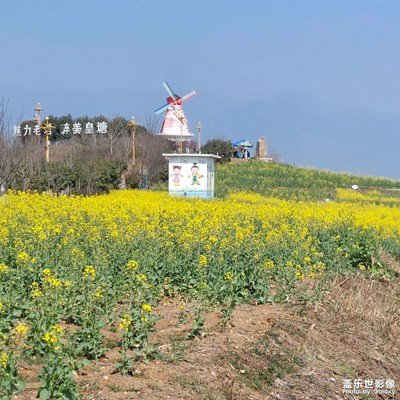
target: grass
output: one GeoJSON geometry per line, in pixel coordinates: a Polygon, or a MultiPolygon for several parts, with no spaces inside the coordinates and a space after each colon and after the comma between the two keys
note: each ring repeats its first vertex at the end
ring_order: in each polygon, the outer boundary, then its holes
{"type": "MultiPolygon", "coordinates": [[[[216,197],[222,198],[233,192],[249,192],[282,199],[302,201],[324,200],[327,198],[336,200],[336,189],[350,188],[356,184],[359,188],[378,189],[400,189],[400,181],[383,178],[357,176],[345,173],[337,173],[282,164],[265,163],[256,161],[250,161],[246,163],[228,163],[216,166],[215,179],[215,189],[216,197]]],[[[396,198],[400,197],[400,193],[392,191],[383,194],[396,198]]]]}
{"type": "Polygon", "coordinates": [[[174,363],[179,362],[185,360],[185,355],[189,349],[193,347],[193,342],[186,340],[186,337],[181,335],[170,335],[169,338],[170,346],[169,355],[165,359],[170,362],[174,363]]]}
{"type": "MultiPolygon", "coordinates": [[[[365,201],[379,204],[383,199],[387,204],[398,205],[400,200],[400,181],[391,179],[365,176],[358,176],[347,173],[339,173],[295,166],[286,164],[266,163],[252,160],[245,163],[233,163],[217,164],[215,171],[215,198],[224,198],[231,193],[242,192],[258,193],[265,196],[288,200],[306,201],[339,200],[343,197],[343,191],[350,190],[353,185],[358,185],[359,193],[368,195],[368,191],[374,191],[374,198],[363,197],[365,201]]],[[[152,191],[168,191],[168,182],[161,182],[152,187],[152,191]]],[[[352,198],[345,201],[356,201],[361,200],[352,198]]]]}
{"type": "Polygon", "coordinates": [[[117,392],[133,392],[137,393],[141,390],[135,387],[125,387],[118,385],[114,384],[110,384],[109,386],[108,384],[108,389],[112,392],[116,393],[117,392]]]}
{"type": "Polygon", "coordinates": [[[299,367],[303,367],[304,363],[301,358],[284,347],[277,330],[282,325],[278,324],[267,331],[248,352],[241,353],[235,352],[231,358],[231,363],[235,369],[239,372],[239,376],[246,385],[261,392],[265,392],[267,388],[273,385],[277,379],[284,379],[287,375],[291,374],[299,367]]]}
{"type": "Polygon", "coordinates": [[[352,367],[348,365],[345,361],[341,361],[335,366],[342,372],[343,376],[345,376],[349,378],[356,378],[357,376],[355,372],[352,367]]]}
{"type": "Polygon", "coordinates": [[[208,399],[214,399],[214,397],[209,397],[213,394],[211,390],[204,381],[198,378],[184,375],[180,375],[177,379],[178,384],[184,388],[188,388],[189,389],[198,395],[202,395],[203,398],[208,399]]]}

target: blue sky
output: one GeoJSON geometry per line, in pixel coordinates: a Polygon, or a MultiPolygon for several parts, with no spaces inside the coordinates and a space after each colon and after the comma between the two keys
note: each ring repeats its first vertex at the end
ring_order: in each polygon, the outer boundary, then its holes
{"type": "MultiPolygon", "coordinates": [[[[164,103],[165,93],[161,84],[165,79],[179,95],[194,89],[208,96],[222,97],[243,103],[255,100],[267,100],[283,92],[300,92],[340,105],[361,107],[375,111],[400,114],[400,53],[399,49],[400,25],[400,1],[376,0],[203,0],[199,1],[185,0],[166,1],[156,0],[16,0],[2,2],[0,17],[0,41],[2,52],[0,64],[0,96],[9,99],[9,109],[16,115],[30,116],[37,101],[41,101],[47,112],[59,115],[71,112],[71,105],[59,99],[56,106],[46,102],[46,92],[77,92],[73,110],[81,115],[90,113],[80,101],[80,93],[94,93],[101,90],[126,90],[144,94],[143,103],[150,113],[164,103]]],[[[98,113],[112,117],[118,110],[101,108],[99,103],[98,113]]],[[[132,99],[132,108],[137,106],[141,99],[132,99]]]]}

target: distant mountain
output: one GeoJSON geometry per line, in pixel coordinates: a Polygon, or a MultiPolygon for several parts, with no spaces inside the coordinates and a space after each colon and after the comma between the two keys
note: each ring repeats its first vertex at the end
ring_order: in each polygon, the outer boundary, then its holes
{"type": "Polygon", "coordinates": [[[287,92],[268,101],[255,101],[229,109],[208,121],[214,130],[233,140],[243,138],[250,140],[255,144],[258,138],[265,135],[270,150],[279,153],[283,162],[299,165],[366,175],[383,176],[400,180],[400,159],[398,153],[400,146],[400,116],[378,113],[356,108],[350,108],[333,105],[312,97],[287,92]]]}
{"type": "MultiPolygon", "coordinates": [[[[243,103],[221,94],[216,94],[199,91],[198,95],[183,105],[192,132],[197,133],[195,126],[199,120],[204,126],[202,133],[202,143],[214,136],[234,141],[244,138],[252,141],[254,145],[261,136],[266,136],[269,151],[278,153],[282,161],[286,163],[358,174],[378,176],[400,179],[400,158],[397,153],[400,146],[400,116],[374,112],[358,108],[346,107],[330,104],[312,96],[296,93],[283,93],[267,101],[254,101],[243,103]]],[[[32,118],[34,107],[39,100],[45,109],[44,115],[51,114],[59,116],[70,113],[75,117],[86,115],[92,116],[101,115],[112,117],[119,115],[128,118],[133,115],[145,126],[148,120],[154,118],[154,110],[165,103],[166,94],[160,84],[159,90],[107,89],[95,91],[83,90],[58,90],[35,92],[12,86],[0,85],[0,98],[8,99],[13,121],[32,118]]]]}

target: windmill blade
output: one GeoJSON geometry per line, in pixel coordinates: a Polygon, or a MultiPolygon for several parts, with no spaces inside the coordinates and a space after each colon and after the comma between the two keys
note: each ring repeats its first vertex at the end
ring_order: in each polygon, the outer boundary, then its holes
{"type": "Polygon", "coordinates": [[[193,91],[189,93],[179,99],[179,103],[180,101],[181,103],[189,99],[197,94],[197,92],[195,91],[193,91]]]}
{"type": "Polygon", "coordinates": [[[170,87],[167,82],[163,82],[163,85],[166,90],[172,99],[175,101],[177,100],[177,96],[173,93],[170,87]]]}
{"type": "Polygon", "coordinates": [[[155,109],[155,114],[158,114],[162,112],[168,108],[169,104],[170,103],[168,103],[164,105],[156,110],[155,109]]]}

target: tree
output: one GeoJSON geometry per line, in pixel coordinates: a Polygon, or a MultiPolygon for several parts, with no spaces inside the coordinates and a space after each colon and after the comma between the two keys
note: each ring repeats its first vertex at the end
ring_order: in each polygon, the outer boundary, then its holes
{"type": "Polygon", "coordinates": [[[153,181],[157,181],[159,177],[164,171],[167,166],[167,164],[162,154],[167,153],[172,151],[173,142],[161,136],[150,134],[142,130],[136,135],[136,164],[134,169],[127,176],[129,186],[132,187],[140,186],[141,183],[146,185],[153,181]]]}
{"type": "Polygon", "coordinates": [[[147,131],[151,134],[156,134],[160,132],[162,123],[160,116],[159,116],[154,113],[152,113],[152,114],[148,116],[146,120],[144,125],[147,131]]]}
{"type": "Polygon", "coordinates": [[[211,139],[206,142],[201,148],[201,152],[204,154],[213,154],[221,156],[222,158],[217,160],[217,162],[222,163],[229,162],[233,152],[233,146],[231,142],[226,140],[220,139],[211,139]]]}
{"type": "Polygon", "coordinates": [[[0,104],[0,188],[5,181],[7,177],[10,172],[10,158],[11,148],[9,139],[6,134],[7,130],[6,111],[7,107],[3,99],[0,104]]]}
{"type": "MultiPolygon", "coordinates": [[[[24,190],[50,191],[54,193],[83,194],[91,194],[104,192],[121,187],[142,187],[158,181],[167,168],[162,153],[171,152],[172,142],[163,137],[149,133],[145,127],[137,124],[134,136],[129,121],[120,116],[110,119],[100,115],[92,118],[85,116],[74,118],[69,114],[60,117],[49,116],[50,123],[55,126],[51,134],[50,160],[46,163],[42,130],[40,136],[35,133],[33,128],[37,122],[33,120],[20,122],[21,134],[12,138],[10,133],[9,122],[6,116],[6,103],[0,99],[0,187],[24,190]],[[132,163],[133,139],[135,135],[136,162],[132,163]],[[123,181],[129,185],[121,185],[123,181]]],[[[157,131],[157,119],[148,120],[150,129],[157,131]]]]}
{"type": "Polygon", "coordinates": [[[8,102],[4,98],[0,100],[0,188],[10,188],[16,176],[23,167],[25,163],[25,161],[28,157],[33,158],[36,154],[36,149],[30,151],[22,146],[20,140],[11,137],[10,132],[10,122],[7,113],[8,102]]]}
{"type": "Polygon", "coordinates": [[[128,122],[125,118],[118,116],[108,122],[107,133],[103,135],[103,139],[109,147],[110,155],[114,157],[115,147],[119,141],[123,138],[129,138],[131,130],[129,127],[128,122]]]}

